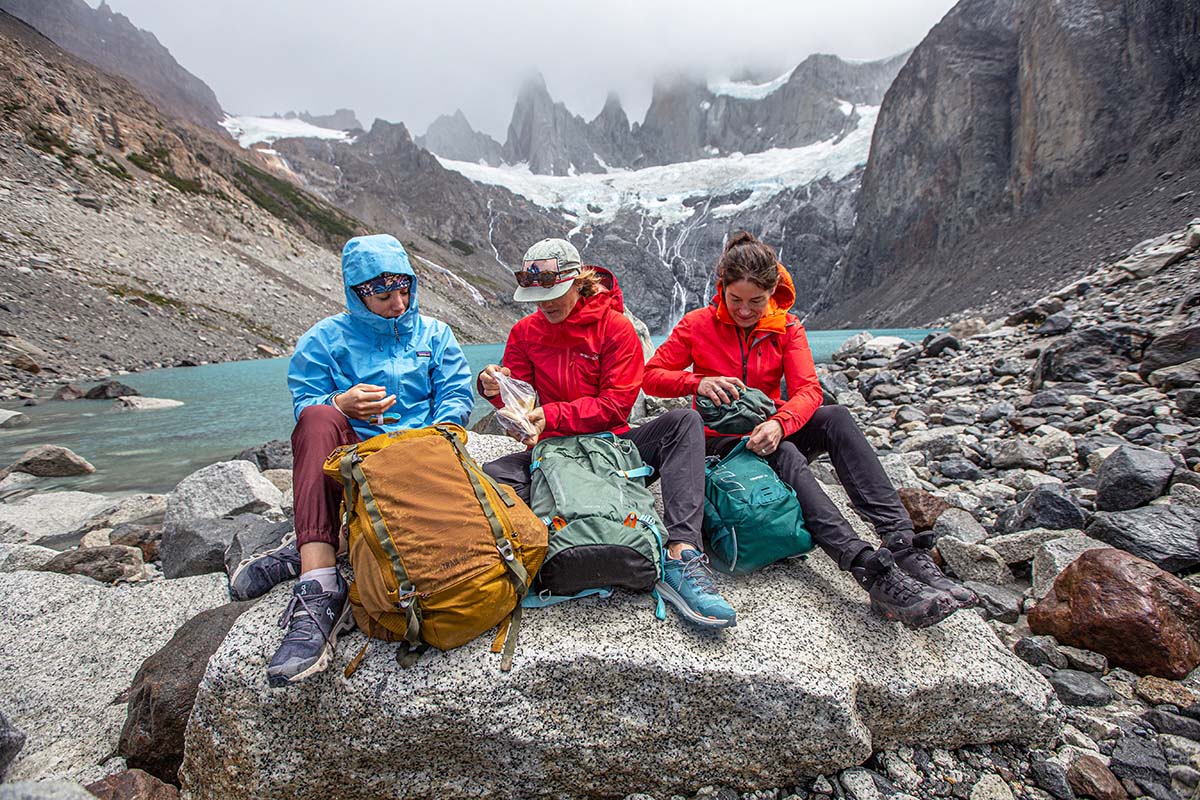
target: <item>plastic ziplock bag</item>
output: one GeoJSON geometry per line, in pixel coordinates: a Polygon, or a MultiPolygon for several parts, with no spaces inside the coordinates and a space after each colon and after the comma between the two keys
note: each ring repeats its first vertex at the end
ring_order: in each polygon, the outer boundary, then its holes
{"type": "Polygon", "coordinates": [[[504,431],[518,439],[523,441],[536,435],[536,429],[527,416],[537,405],[537,394],[530,384],[496,372],[493,376],[499,384],[500,395],[504,405],[497,411],[496,418],[504,431]]]}

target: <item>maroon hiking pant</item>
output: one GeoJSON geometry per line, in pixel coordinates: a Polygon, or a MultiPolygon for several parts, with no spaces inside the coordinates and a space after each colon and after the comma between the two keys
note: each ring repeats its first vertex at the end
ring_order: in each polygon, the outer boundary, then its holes
{"type": "Polygon", "coordinates": [[[304,408],[292,433],[294,514],[297,547],[312,542],[325,542],[337,549],[340,527],[341,483],[325,475],[322,467],[330,453],[339,446],[356,443],[360,440],[343,414],[332,405],[316,405],[304,408]]]}

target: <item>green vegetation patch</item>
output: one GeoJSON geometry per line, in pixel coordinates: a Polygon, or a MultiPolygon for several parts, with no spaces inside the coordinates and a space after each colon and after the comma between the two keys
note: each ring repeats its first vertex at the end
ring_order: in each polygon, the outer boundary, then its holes
{"type": "Polygon", "coordinates": [[[286,222],[293,223],[300,221],[314,227],[331,243],[336,245],[357,234],[357,226],[354,220],[329,207],[317,202],[307,193],[289,182],[244,162],[237,162],[231,179],[239,189],[256,204],[272,215],[286,222]]]}
{"type": "Polygon", "coordinates": [[[464,255],[469,256],[475,252],[475,248],[471,245],[459,239],[451,239],[450,245],[464,255]]]}
{"type": "Polygon", "coordinates": [[[171,308],[181,312],[186,311],[187,307],[185,303],[153,292],[149,292],[125,285],[110,285],[106,287],[110,294],[122,299],[134,297],[140,298],[162,308],[171,308]]]}
{"type": "Polygon", "coordinates": [[[101,157],[96,154],[91,154],[89,158],[95,166],[113,176],[126,181],[132,180],[131,174],[119,163],[110,159],[101,157]]]}
{"type": "Polygon", "coordinates": [[[79,155],[79,151],[74,148],[53,131],[40,125],[34,125],[29,132],[27,140],[32,147],[48,154],[56,156],[65,166],[69,165],[74,156],[79,155]]]}
{"type": "Polygon", "coordinates": [[[169,151],[164,147],[154,147],[143,153],[132,153],[126,156],[129,161],[141,169],[159,177],[180,191],[189,194],[206,194],[203,184],[196,180],[184,178],[175,173],[171,167],[169,159],[169,151]]]}

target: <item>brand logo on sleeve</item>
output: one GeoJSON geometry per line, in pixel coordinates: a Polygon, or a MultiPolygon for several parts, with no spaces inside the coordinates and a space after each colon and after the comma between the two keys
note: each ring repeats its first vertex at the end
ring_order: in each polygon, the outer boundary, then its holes
{"type": "Polygon", "coordinates": [[[429,358],[432,356],[432,352],[428,350],[416,350],[416,356],[422,358],[429,358]]]}

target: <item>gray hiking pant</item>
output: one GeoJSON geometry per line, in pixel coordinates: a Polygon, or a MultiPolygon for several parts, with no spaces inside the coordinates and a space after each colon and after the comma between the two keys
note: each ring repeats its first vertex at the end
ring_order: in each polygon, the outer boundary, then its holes
{"type": "MultiPolygon", "coordinates": [[[[701,528],[703,518],[705,441],[702,422],[698,414],[689,408],[671,411],[617,436],[634,442],[644,462],[656,471],[647,483],[661,479],[665,512],[663,521],[667,529],[667,543],[682,542],[703,552],[701,528]]],[[[524,501],[529,502],[531,451],[524,451],[505,456],[483,465],[484,471],[499,483],[509,485],[524,501]]]]}
{"type": "MultiPolygon", "coordinates": [[[[825,492],[809,467],[809,460],[823,453],[829,454],[835,470],[855,509],[871,522],[885,545],[898,557],[912,548],[913,528],[911,520],[871,446],[845,406],[821,406],[799,431],[783,440],[777,450],[766,459],[781,479],[795,490],[803,513],[806,526],[815,542],[845,571],[858,555],[874,548],[860,537],[825,492]]],[[[708,439],[707,452],[711,455],[725,455],[739,440],[736,436],[708,439]]]]}

